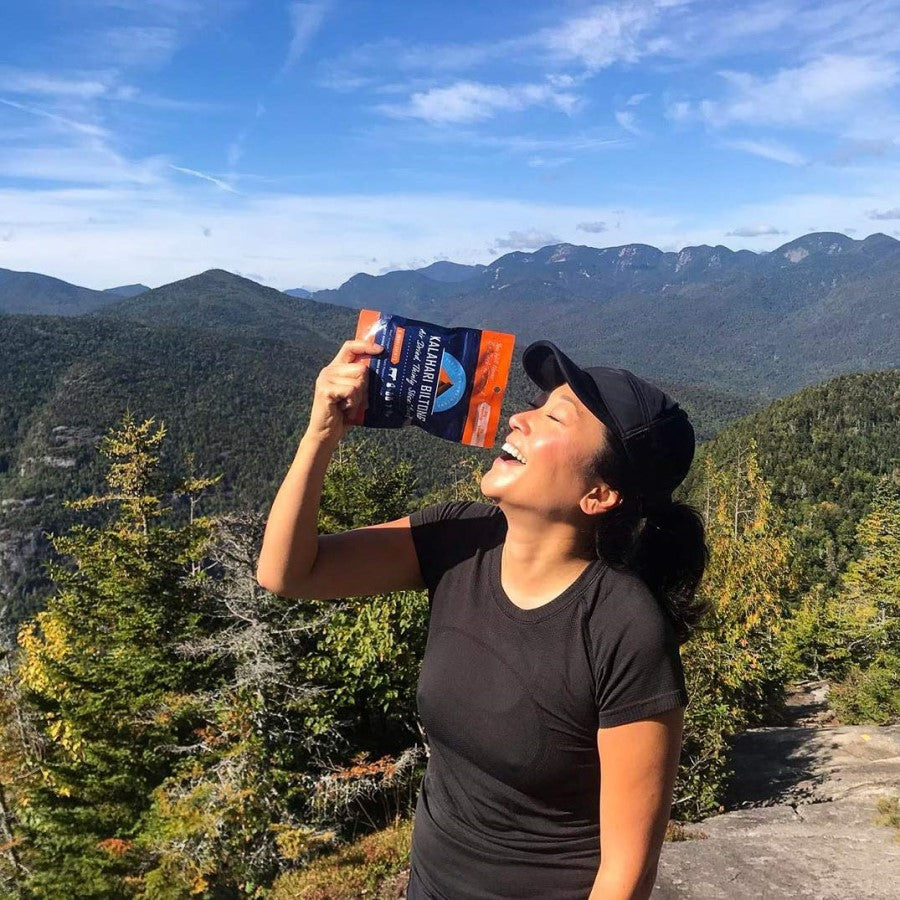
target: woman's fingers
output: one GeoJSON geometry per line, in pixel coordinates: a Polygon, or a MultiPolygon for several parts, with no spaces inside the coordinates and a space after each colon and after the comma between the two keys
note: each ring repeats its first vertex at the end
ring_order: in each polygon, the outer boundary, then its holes
{"type": "Polygon", "coordinates": [[[372,340],[365,340],[355,339],[344,342],[334,359],[332,364],[348,363],[352,363],[358,360],[362,356],[374,356],[379,354],[383,351],[383,347],[372,340]]]}
{"type": "Polygon", "coordinates": [[[358,361],[351,363],[332,363],[323,371],[329,373],[329,376],[349,378],[359,380],[365,377],[369,367],[367,362],[358,361]]]}
{"type": "Polygon", "coordinates": [[[308,431],[331,442],[340,439],[357,409],[367,405],[367,385],[370,357],[382,352],[383,347],[370,340],[351,340],[345,342],[332,362],[321,370],[316,380],[315,389],[308,431]]]}

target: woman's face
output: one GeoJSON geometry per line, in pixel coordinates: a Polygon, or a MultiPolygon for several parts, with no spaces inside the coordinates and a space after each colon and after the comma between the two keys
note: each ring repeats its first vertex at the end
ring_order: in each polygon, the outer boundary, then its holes
{"type": "Polygon", "coordinates": [[[533,408],[511,415],[509,422],[509,432],[504,441],[504,446],[511,445],[524,463],[501,452],[481,480],[482,494],[509,507],[522,507],[541,512],[553,520],[577,520],[583,511],[581,499],[597,485],[596,479],[589,478],[588,471],[590,464],[605,441],[605,426],[582,403],[566,383],[547,394],[540,394],[533,408]]]}

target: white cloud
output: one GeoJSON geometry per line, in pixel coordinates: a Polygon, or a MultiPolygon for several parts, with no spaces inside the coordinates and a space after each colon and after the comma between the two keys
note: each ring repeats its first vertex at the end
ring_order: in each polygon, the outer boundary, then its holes
{"type": "Polygon", "coordinates": [[[224,191],[232,193],[238,193],[232,185],[222,179],[200,171],[170,164],[170,168],[175,171],[203,180],[207,181],[224,191]]]}
{"type": "Polygon", "coordinates": [[[108,186],[131,183],[149,185],[160,181],[160,174],[164,161],[160,158],[150,158],[144,161],[130,162],[102,145],[94,146],[16,148],[12,151],[0,149],[0,176],[7,178],[22,178],[66,184],[90,184],[108,186]]]}
{"type": "Polygon", "coordinates": [[[420,119],[434,124],[469,123],[486,120],[503,111],[518,111],[531,106],[541,105],[554,107],[568,114],[573,113],[578,101],[573,94],[558,91],[549,85],[533,84],[522,84],[509,87],[472,82],[458,82],[448,87],[436,88],[412,94],[407,103],[401,105],[385,104],[378,107],[381,111],[395,117],[420,119]]]}
{"type": "Polygon", "coordinates": [[[666,117],[675,122],[680,123],[686,122],[692,119],[695,114],[692,104],[689,101],[682,100],[678,101],[670,101],[667,105],[665,111],[666,117]]]}
{"type": "Polygon", "coordinates": [[[529,167],[534,168],[557,168],[573,161],[574,157],[548,157],[537,155],[529,158],[526,162],[529,167]]]}
{"type": "Polygon", "coordinates": [[[513,230],[504,238],[495,238],[492,243],[497,249],[516,250],[532,250],[539,249],[545,246],[560,243],[560,238],[550,233],[531,228],[524,231],[513,230]]]}
{"type": "Polygon", "coordinates": [[[78,121],[49,111],[44,109],[6,99],[0,97],[0,104],[13,108],[44,119],[65,130],[70,131],[93,138],[105,138],[109,135],[105,128],[92,123],[78,121]]]}
{"type": "Polygon", "coordinates": [[[633,111],[627,110],[615,111],[615,118],[618,124],[626,131],[637,136],[642,136],[644,132],[637,126],[637,116],[633,111]]]}
{"type": "Polygon", "coordinates": [[[578,230],[590,233],[603,233],[609,229],[605,221],[586,221],[580,223],[576,226],[578,230]]]}
{"type": "Polygon", "coordinates": [[[629,97],[626,102],[626,106],[637,106],[650,96],[648,93],[637,93],[629,97]]]}
{"type": "Polygon", "coordinates": [[[540,32],[537,38],[552,56],[565,61],[577,61],[591,70],[598,70],[617,62],[634,63],[645,56],[660,52],[665,46],[664,40],[646,40],[649,29],[658,22],[660,11],[657,4],[645,2],[627,2],[599,6],[560,25],[540,32]]]}
{"type": "Polygon", "coordinates": [[[68,78],[44,72],[23,70],[9,67],[0,67],[0,91],[13,94],[34,95],[46,95],[58,97],[68,97],[84,100],[92,99],[106,94],[108,90],[108,82],[97,78],[68,78]]]}
{"type": "Polygon", "coordinates": [[[806,158],[801,154],[778,142],[772,141],[750,140],[735,140],[726,142],[727,147],[774,161],[793,166],[801,166],[807,163],[806,158]]]}
{"type": "Polygon", "coordinates": [[[799,67],[782,69],[772,76],[756,76],[745,72],[725,71],[719,73],[730,87],[732,96],[725,101],[703,100],[697,108],[698,114],[710,124],[719,127],[734,123],[789,125],[819,128],[835,120],[857,115],[861,105],[895,86],[898,79],[898,67],[894,62],[881,58],[830,55],[818,58],[799,67]]]}
{"type": "MultiPolygon", "coordinates": [[[[615,216],[611,209],[566,204],[536,203],[500,198],[442,194],[327,195],[237,194],[206,190],[199,180],[162,180],[156,184],[50,190],[0,189],[1,228],[15,237],[3,246],[2,267],[43,272],[76,283],[98,286],[140,282],[155,286],[211,268],[254,269],[267,283],[286,288],[302,284],[336,286],[358,271],[372,271],[372,257],[380,261],[445,258],[469,264],[490,262],[487,250],[500,240],[534,247],[576,237],[575,222],[615,216]],[[542,222],[542,229],[521,229],[522,221],[542,222]],[[201,232],[205,226],[213,232],[207,237],[201,232]]],[[[624,211],[622,240],[671,240],[681,227],[676,218],[636,210],[624,211]]]]}
{"type": "Polygon", "coordinates": [[[900,219],[900,207],[880,210],[871,210],[867,213],[867,217],[872,220],[891,220],[900,219]]]}
{"type": "Polygon", "coordinates": [[[756,225],[754,226],[743,226],[726,232],[726,236],[751,237],[755,237],[779,235],[788,233],[771,225],[756,225]]]}
{"type": "Polygon", "coordinates": [[[292,31],[292,35],[286,58],[282,66],[281,73],[285,74],[295,65],[306,49],[311,39],[319,29],[330,4],[326,2],[293,2],[288,5],[288,10],[292,31]]]}
{"type": "Polygon", "coordinates": [[[477,135],[467,136],[467,140],[476,145],[499,148],[513,152],[528,153],[540,153],[544,152],[567,153],[592,152],[608,149],[622,144],[621,139],[611,139],[583,133],[557,138],[535,137],[524,135],[477,135]]]}

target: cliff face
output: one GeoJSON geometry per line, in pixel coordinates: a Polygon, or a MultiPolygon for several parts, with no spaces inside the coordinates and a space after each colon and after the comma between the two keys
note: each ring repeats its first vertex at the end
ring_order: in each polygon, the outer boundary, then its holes
{"type": "Polygon", "coordinates": [[[50,585],[42,564],[52,555],[52,548],[44,533],[54,529],[66,517],[62,507],[66,485],[76,472],[84,449],[95,447],[102,437],[92,427],[59,424],[47,429],[36,424],[24,442],[28,449],[16,462],[13,477],[5,483],[8,492],[24,489],[23,495],[0,498],[0,628],[10,639],[19,621],[37,611],[41,604],[37,597],[50,585]],[[40,487],[53,489],[48,493],[41,492],[40,487]]]}
{"type": "MultiPolygon", "coordinates": [[[[13,529],[0,526],[0,630],[11,632],[14,623],[21,619],[19,611],[23,603],[27,602],[27,595],[38,589],[46,582],[41,573],[41,562],[49,556],[51,548],[40,527],[13,529]]],[[[17,502],[25,504],[38,499],[33,497],[17,502]]]]}

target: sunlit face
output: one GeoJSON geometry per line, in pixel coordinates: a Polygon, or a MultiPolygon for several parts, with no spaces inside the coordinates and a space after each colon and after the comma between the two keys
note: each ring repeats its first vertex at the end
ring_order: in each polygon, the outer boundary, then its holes
{"type": "Polygon", "coordinates": [[[540,512],[553,520],[575,521],[583,514],[582,499],[598,482],[587,475],[590,464],[605,441],[605,427],[578,398],[566,383],[539,396],[531,408],[512,415],[509,421],[509,432],[503,444],[514,449],[517,459],[502,451],[482,478],[481,489],[483,494],[510,509],[517,507],[540,512]]]}

